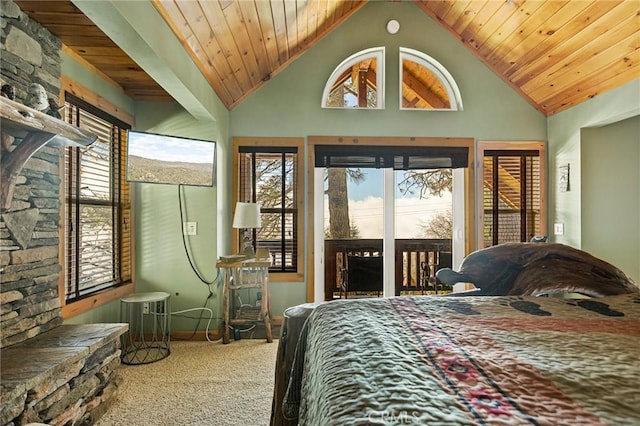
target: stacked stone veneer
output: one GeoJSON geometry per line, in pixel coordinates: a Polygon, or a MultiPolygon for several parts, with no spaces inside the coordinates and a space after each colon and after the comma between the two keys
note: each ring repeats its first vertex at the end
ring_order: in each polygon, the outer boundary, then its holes
{"type": "MultiPolygon", "coordinates": [[[[10,208],[2,213],[0,221],[0,278],[2,282],[0,290],[0,329],[2,334],[0,348],[26,340],[61,324],[58,284],[60,268],[58,257],[58,231],[60,206],[59,195],[60,176],[59,171],[60,149],[44,147],[34,154],[26,163],[20,172],[10,208]]],[[[43,85],[49,96],[58,99],[60,90],[61,62],[60,54],[61,42],[38,23],[29,19],[12,1],[2,0],[0,5],[2,10],[1,25],[1,83],[14,85],[16,92],[16,101],[22,102],[26,96],[28,85],[35,82],[43,85]]],[[[16,145],[21,141],[17,138],[12,144],[16,145]]]]}
{"type": "MultiPolygon", "coordinates": [[[[60,164],[62,149],[45,147],[36,152],[21,169],[10,207],[0,212],[0,346],[2,358],[0,388],[0,425],[17,425],[32,422],[46,422],[52,425],[91,425],[112,404],[120,381],[117,368],[120,364],[120,336],[128,327],[120,324],[91,324],[76,326],[62,325],[61,306],[58,287],[61,268],[59,260],[60,186],[60,164]]],[[[1,46],[0,84],[11,84],[16,90],[16,101],[23,103],[30,83],[40,83],[51,98],[59,98],[61,70],[61,42],[46,29],[23,13],[12,1],[0,0],[1,46]]],[[[10,151],[22,141],[15,139],[10,151]]]]}
{"type": "Polygon", "coordinates": [[[2,370],[0,416],[0,425],[20,425],[45,422],[51,425],[92,425],[114,401],[121,378],[117,369],[120,364],[120,337],[127,329],[127,324],[84,324],[80,325],[63,325],[19,344],[4,348],[2,352],[2,370]]]}

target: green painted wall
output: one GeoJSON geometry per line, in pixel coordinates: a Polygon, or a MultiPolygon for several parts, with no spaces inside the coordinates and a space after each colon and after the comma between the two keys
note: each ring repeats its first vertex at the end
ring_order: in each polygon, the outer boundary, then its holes
{"type": "MultiPolygon", "coordinates": [[[[640,78],[615,89],[601,94],[587,101],[569,109],[548,117],[549,199],[549,221],[551,230],[554,223],[564,223],[564,235],[552,236],[554,241],[563,243],[582,249],[582,194],[593,192],[597,195],[602,188],[598,186],[594,188],[581,185],[580,176],[584,176],[581,163],[581,150],[582,130],[613,123],[640,115],[640,78]],[[570,164],[571,189],[567,192],[560,192],[558,186],[558,166],[570,164]]],[[[616,169],[616,174],[621,178],[631,175],[633,170],[616,169]]]]}
{"type": "MultiPolygon", "coordinates": [[[[133,183],[135,201],[136,229],[136,290],[141,292],[152,291],[164,291],[171,294],[171,311],[175,312],[207,305],[219,318],[221,309],[221,300],[215,265],[218,241],[216,213],[218,209],[218,187],[182,187],[167,185],[133,183]],[[182,221],[197,222],[197,236],[182,236],[182,221]],[[196,271],[191,268],[187,252],[196,271]],[[207,300],[210,290],[213,296],[207,300]]],[[[168,134],[212,141],[216,141],[218,134],[215,123],[198,121],[178,105],[174,103],[137,102],[136,107],[136,128],[155,133],[168,134]]],[[[186,319],[176,314],[172,319],[172,330],[190,330],[197,324],[197,320],[186,319]]],[[[181,315],[198,316],[203,313],[208,320],[210,312],[196,310],[181,315]]],[[[218,327],[219,320],[211,325],[218,327]]]]}
{"type": "Polygon", "coordinates": [[[581,216],[581,231],[582,249],[617,266],[638,283],[640,283],[640,115],[607,126],[585,129],[581,133],[581,174],[580,179],[582,191],[581,216]]]}
{"type": "Polygon", "coordinates": [[[230,133],[235,136],[365,135],[386,136],[441,136],[472,137],[483,140],[544,140],[546,136],[546,118],[484,65],[457,40],[421,11],[411,2],[370,2],[359,11],[230,112],[230,133]],[[379,46],[386,47],[386,110],[320,109],[322,91],[331,73],[348,56],[364,49],[379,46]],[[424,52],[442,64],[451,74],[459,86],[464,104],[464,111],[399,111],[399,47],[406,47],[424,52]],[[386,22],[391,18],[399,20],[401,27],[399,33],[391,35],[385,31],[386,22]]]}
{"type": "MultiPolygon", "coordinates": [[[[471,137],[481,140],[546,140],[546,118],[496,75],[447,32],[441,28],[411,2],[370,2],[359,11],[231,111],[230,118],[230,133],[234,136],[269,136],[306,137],[310,135],[457,137],[471,137]],[[382,110],[321,109],[321,96],[327,80],[333,71],[344,59],[361,50],[384,45],[386,52],[386,108],[382,110]],[[462,112],[440,111],[399,111],[399,47],[406,47],[424,52],[442,64],[451,74],[459,86],[464,106],[462,112]],[[385,31],[386,23],[390,19],[397,19],[401,25],[400,32],[392,36],[385,31]]],[[[287,307],[306,301],[306,283],[272,283],[273,314],[278,315],[287,307]]]]}
{"type": "MultiPolygon", "coordinates": [[[[150,2],[105,2],[83,2],[78,6],[107,33],[179,102],[136,103],[111,84],[106,82],[69,57],[63,56],[63,73],[92,90],[136,117],[135,129],[217,141],[217,182],[229,182],[228,151],[228,111],[217,97],[150,2]]],[[[136,219],[136,291],[169,291],[172,295],[172,311],[189,309],[203,305],[209,293],[207,285],[200,282],[190,268],[182,242],[177,188],[158,185],[134,184],[134,204],[136,219]]],[[[215,188],[185,188],[183,201],[186,220],[198,222],[198,235],[186,241],[194,262],[207,280],[215,279],[215,260],[221,251],[227,252],[229,247],[230,209],[225,208],[230,195],[223,185],[222,192],[215,188]]],[[[119,302],[115,301],[68,320],[67,323],[111,322],[119,320],[119,302]]],[[[174,317],[174,330],[188,330],[193,328],[197,321],[174,317]]],[[[208,301],[219,315],[220,297],[212,284],[212,297],[208,301]]],[[[186,315],[199,315],[195,312],[186,315]]]]}
{"type": "MultiPolygon", "coordinates": [[[[215,277],[215,258],[229,250],[230,224],[230,142],[232,136],[286,136],[305,137],[312,135],[428,136],[472,137],[478,140],[549,140],[550,180],[550,222],[563,221],[567,234],[555,239],[579,247],[585,235],[580,229],[582,217],[581,194],[592,189],[580,186],[581,164],[581,133],[583,128],[617,121],[639,114],[640,81],[633,82],[620,89],[600,95],[585,103],[548,118],[536,110],[457,41],[410,2],[370,2],[342,25],[320,41],[283,71],[274,77],[230,112],[215,111],[217,122],[194,119],[179,104],[136,103],[131,108],[131,101],[121,101],[124,109],[136,113],[136,129],[218,141],[218,184],[216,188],[186,188],[185,193],[186,213],[189,221],[198,221],[199,234],[188,241],[196,264],[208,280],[215,277]],[[320,109],[322,90],[331,72],[343,59],[364,48],[386,46],[386,109],[379,111],[320,109]],[[463,112],[399,111],[398,50],[400,46],[423,51],[444,65],[458,83],[464,104],[463,112]],[[556,166],[571,162],[572,191],[560,194],[556,188],[556,166]],[[392,18],[400,21],[401,29],[397,35],[386,34],[385,23],[392,18]]],[[[182,245],[177,188],[142,184],[135,185],[137,280],[139,291],[169,291],[172,295],[172,311],[196,308],[204,305],[210,290],[190,270],[182,245]]],[[[272,283],[273,314],[280,315],[285,308],[306,301],[306,283],[272,283]]],[[[77,317],[69,321],[94,322],[117,320],[118,305],[116,301],[107,307],[77,317]]],[[[176,84],[171,87],[194,92],[183,97],[188,100],[200,97],[200,84],[191,84],[192,74],[175,71],[176,84]]],[[[172,330],[191,330],[196,321],[175,317],[172,330]]],[[[219,306],[219,291],[214,285],[207,307],[219,306]]],[[[170,51],[148,42],[160,58],[170,57],[170,51]]],[[[111,2],[124,15],[135,9],[125,9],[111,2]]],[[[173,61],[171,67],[178,67],[181,61],[173,61]]],[[[127,16],[128,21],[135,22],[135,17],[127,16]]]]}

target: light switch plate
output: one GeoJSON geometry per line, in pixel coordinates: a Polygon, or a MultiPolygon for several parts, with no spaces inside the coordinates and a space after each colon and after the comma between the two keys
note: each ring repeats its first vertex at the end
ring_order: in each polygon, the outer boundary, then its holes
{"type": "Polygon", "coordinates": [[[186,235],[197,235],[197,222],[183,222],[183,234],[186,235]]]}
{"type": "Polygon", "coordinates": [[[554,235],[564,235],[564,224],[560,223],[556,223],[555,225],[554,223],[554,235]]]}

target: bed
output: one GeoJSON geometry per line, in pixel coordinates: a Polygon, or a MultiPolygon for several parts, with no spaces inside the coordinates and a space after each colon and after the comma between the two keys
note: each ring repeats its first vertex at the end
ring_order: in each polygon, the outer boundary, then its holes
{"type": "Polygon", "coordinates": [[[589,425],[600,424],[623,425],[640,424],[640,293],[588,299],[566,299],[555,297],[512,296],[448,297],[408,296],[380,299],[336,300],[316,306],[304,324],[297,345],[287,389],[282,406],[283,414],[293,424],[316,425],[414,424],[421,425],[510,424],[589,425]]]}

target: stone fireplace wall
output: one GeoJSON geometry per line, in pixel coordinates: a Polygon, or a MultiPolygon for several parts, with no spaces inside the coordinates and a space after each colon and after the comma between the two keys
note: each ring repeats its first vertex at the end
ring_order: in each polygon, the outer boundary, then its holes
{"type": "MultiPolygon", "coordinates": [[[[0,424],[10,426],[34,423],[58,426],[94,424],[116,399],[121,378],[119,374],[121,335],[127,331],[128,324],[95,324],[63,325],[59,295],[59,280],[61,269],[59,258],[60,193],[62,148],[52,148],[45,146],[36,152],[24,165],[17,180],[10,206],[0,212],[0,328],[2,356],[2,368],[0,372],[0,424]]],[[[0,85],[9,84],[15,88],[17,102],[23,103],[30,83],[40,83],[51,98],[59,99],[61,75],[61,41],[21,11],[13,1],[0,0],[1,48],[0,85]]],[[[3,132],[2,156],[22,142],[3,132]]]]}
{"type": "MultiPolygon", "coordinates": [[[[16,344],[56,327],[62,323],[58,284],[60,274],[58,229],[60,218],[59,186],[60,182],[59,168],[61,149],[44,146],[30,158],[20,172],[10,208],[0,213],[0,325],[1,335],[0,348],[16,344]]],[[[61,71],[61,41],[37,22],[32,20],[12,1],[1,0],[0,6],[1,12],[1,63],[0,84],[11,84],[16,90],[16,101],[23,103],[30,83],[39,83],[44,87],[49,97],[59,99],[61,71]]],[[[13,147],[21,141],[13,140],[13,147]]]]}

